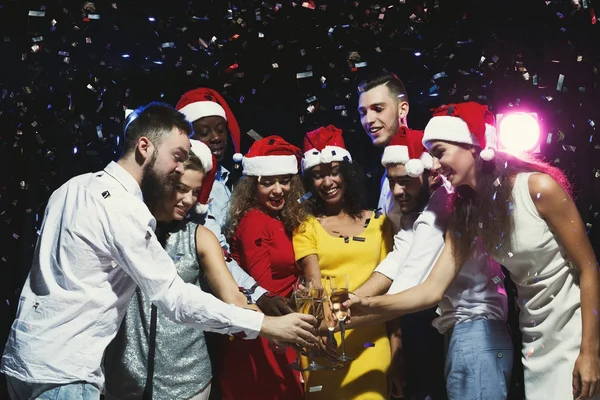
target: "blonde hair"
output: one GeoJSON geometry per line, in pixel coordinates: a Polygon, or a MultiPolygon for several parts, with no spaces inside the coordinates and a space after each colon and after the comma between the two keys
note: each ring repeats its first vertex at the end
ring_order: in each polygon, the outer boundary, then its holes
{"type": "Polygon", "coordinates": [[[201,161],[194,153],[190,152],[188,159],[183,163],[185,171],[186,170],[192,170],[200,172],[205,173],[207,172],[201,161]]]}
{"type": "MultiPolygon", "coordinates": [[[[249,210],[260,207],[258,200],[258,177],[250,176],[244,176],[235,186],[231,197],[226,228],[226,235],[229,241],[232,239],[242,218],[249,210]]],[[[290,235],[307,219],[309,215],[305,205],[297,201],[305,194],[301,178],[297,175],[293,175],[290,184],[290,189],[283,208],[280,214],[280,220],[282,221],[286,231],[290,235]]]]}

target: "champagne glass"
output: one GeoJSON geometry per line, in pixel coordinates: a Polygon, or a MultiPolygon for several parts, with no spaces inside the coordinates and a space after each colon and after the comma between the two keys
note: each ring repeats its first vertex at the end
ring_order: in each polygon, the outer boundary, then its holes
{"type": "Polygon", "coordinates": [[[349,300],[349,278],[347,273],[331,277],[330,281],[331,289],[331,299],[332,307],[336,317],[339,322],[341,337],[342,354],[339,358],[340,361],[351,361],[354,360],[345,353],[345,321],[348,315],[348,308],[343,305],[343,303],[349,300]]]}
{"type": "Polygon", "coordinates": [[[331,337],[333,334],[337,325],[337,321],[333,315],[331,297],[331,276],[323,276],[322,281],[322,285],[324,289],[323,298],[324,305],[329,305],[323,307],[323,319],[329,332],[331,337]]]}
{"type": "MultiPolygon", "coordinates": [[[[308,289],[308,296],[310,299],[310,303],[312,307],[304,307],[309,312],[303,312],[312,314],[318,321],[323,320],[323,298],[324,288],[318,276],[309,276],[305,287],[308,289]]],[[[303,371],[313,371],[328,368],[314,361],[318,354],[314,350],[310,349],[308,354],[309,364],[303,371]]]]}
{"type": "MultiPolygon", "coordinates": [[[[293,286],[291,298],[294,309],[299,313],[306,313],[310,299],[308,290],[309,280],[307,276],[299,276],[293,286]]],[[[296,353],[296,357],[295,362],[287,366],[298,371],[303,371],[301,363],[301,355],[307,355],[301,346],[295,343],[296,353]]]]}
{"type": "MultiPolygon", "coordinates": [[[[323,289],[321,283],[311,277],[302,275],[296,280],[292,297],[294,301],[295,310],[299,313],[314,315],[318,320],[320,314],[322,314],[322,297],[323,289]]],[[[293,364],[287,365],[291,368],[301,371],[312,371],[325,368],[314,361],[314,354],[312,351],[304,352],[302,348],[298,345],[296,361],[293,364]],[[307,368],[302,368],[300,361],[301,354],[311,357],[307,368]]]]}
{"type": "MultiPolygon", "coordinates": [[[[331,299],[331,289],[330,276],[322,276],[323,296],[323,321],[324,321],[328,331],[328,338],[331,343],[335,342],[334,332],[338,322],[333,315],[331,299]]],[[[344,366],[337,357],[338,362],[331,362],[331,364],[327,365],[327,369],[335,370],[344,366]]]]}

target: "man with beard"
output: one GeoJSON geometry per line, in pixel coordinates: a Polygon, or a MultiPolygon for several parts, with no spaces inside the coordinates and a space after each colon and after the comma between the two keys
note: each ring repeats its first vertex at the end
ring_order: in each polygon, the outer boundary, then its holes
{"type": "Polygon", "coordinates": [[[200,329],[241,336],[250,339],[260,336],[284,342],[296,342],[310,347],[316,340],[312,333],[315,317],[297,314],[275,318],[223,303],[192,284],[185,284],[179,276],[171,259],[153,234],[156,222],[142,198],[156,194],[143,193],[141,187],[143,180],[145,190],[169,190],[173,174],[183,174],[183,163],[189,155],[191,126],[182,114],[165,104],[152,103],[134,112],[126,129],[124,155],[116,162],[112,162],[102,171],[82,175],[72,178],[53,193],[48,202],[30,273],[22,290],[16,319],[13,324],[5,348],[0,371],[6,375],[10,398],[99,399],[104,383],[101,361],[107,345],[116,334],[136,285],[167,315],[176,322],[193,325],[200,329]]]}
{"type": "MultiPolygon", "coordinates": [[[[445,395],[443,373],[443,337],[430,325],[437,316],[436,311],[432,309],[404,316],[398,321],[388,322],[388,328],[391,332],[390,342],[394,345],[401,341],[403,345],[391,349],[399,352],[403,348],[406,367],[406,397],[412,399],[424,399],[429,395],[434,400],[443,399],[445,395]],[[430,354],[426,361],[420,354],[430,354]]],[[[407,125],[407,117],[409,110],[408,95],[404,84],[395,74],[384,72],[361,82],[358,87],[359,97],[358,111],[361,119],[361,124],[375,146],[382,148],[390,144],[397,135],[411,135],[407,125]]],[[[423,183],[428,182],[429,174],[412,181],[412,185],[404,186],[397,197],[393,195],[387,170],[382,179],[379,207],[390,220],[395,234],[401,231],[403,215],[415,211],[415,205],[430,188],[423,183]],[[421,184],[415,184],[419,179],[421,184]]],[[[390,279],[376,270],[370,279],[362,287],[371,289],[367,293],[385,293],[391,283],[390,279]]],[[[422,208],[426,205],[426,200],[418,205],[422,208]]],[[[395,361],[402,355],[398,354],[393,356],[395,361]]],[[[396,238],[394,248],[398,248],[396,238]]]]}

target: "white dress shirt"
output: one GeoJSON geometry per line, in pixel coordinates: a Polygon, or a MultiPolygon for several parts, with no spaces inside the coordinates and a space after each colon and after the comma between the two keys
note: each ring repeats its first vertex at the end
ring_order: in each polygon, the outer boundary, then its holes
{"type": "Polygon", "coordinates": [[[382,179],[380,196],[378,206],[378,208],[382,210],[383,214],[387,216],[391,223],[392,227],[392,232],[395,234],[400,231],[401,227],[401,219],[403,214],[390,189],[389,181],[387,178],[387,169],[384,174],[382,179]]]}
{"type": "Polygon", "coordinates": [[[406,214],[401,217],[399,224],[400,228],[395,234],[393,238],[393,249],[380,264],[376,267],[375,271],[382,274],[391,280],[395,279],[401,266],[404,264],[411,248],[413,242],[414,232],[413,226],[420,213],[416,212],[414,213],[406,214]]]}
{"type": "MultiPolygon", "coordinates": [[[[433,268],[444,246],[444,237],[446,225],[451,212],[450,193],[443,185],[433,193],[426,208],[416,219],[413,226],[407,229],[404,220],[411,221],[410,216],[403,216],[403,227],[398,233],[394,248],[382,263],[384,268],[375,270],[389,277],[394,273],[393,266],[397,268],[388,294],[394,294],[408,289],[425,281],[433,268]],[[396,249],[396,245],[403,247],[396,249]]],[[[500,265],[484,253],[480,245],[473,256],[465,262],[459,274],[448,289],[439,305],[442,316],[435,319],[432,324],[442,333],[458,323],[470,320],[482,319],[507,320],[507,298],[503,283],[504,277],[500,265]]]]}
{"type": "Polygon", "coordinates": [[[116,334],[136,285],[171,319],[206,330],[227,334],[239,333],[247,338],[257,338],[264,318],[262,314],[224,303],[191,284],[185,284],[178,274],[171,259],[157,240],[154,232],[156,221],[144,203],[139,185],[130,174],[113,161],[103,171],[81,175],[70,180],[53,193],[46,209],[40,236],[35,250],[32,267],[21,294],[16,318],[11,329],[2,360],[0,372],[25,382],[62,384],[77,381],[85,381],[102,388],[104,379],[101,363],[105,349],[116,334]]]}

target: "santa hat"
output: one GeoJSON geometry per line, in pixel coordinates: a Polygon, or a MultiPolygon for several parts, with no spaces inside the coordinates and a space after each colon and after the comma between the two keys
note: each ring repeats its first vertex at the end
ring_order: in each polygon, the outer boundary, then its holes
{"type": "Polygon", "coordinates": [[[195,207],[195,211],[199,214],[205,214],[208,210],[209,197],[214,183],[217,169],[216,166],[217,162],[216,159],[206,144],[198,140],[190,139],[192,153],[199,159],[205,170],[205,175],[202,182],[202,187],[198,198],[198,202],[195,207]]]}
{"type": "Polygon", "coordinates": [[[225,100],[219,93],[212,89],[206,88],[198,88],[193,90],[186,92],[179,101],[176,106],[177,110],[184,114],[187,120],[192,123],[199,119],[210,116],[220,116],[226,120],[228,129],[236,152],[240,152],[240,127],[233,113],[225,100]]]}
{"type": "Polygon", "coordinates": [[[301,150],[295,146],[291,145],[279,136],[273,135],[254,142],[248,152],[243,158],[242,162],[243,170],[243,174],[247,176],[271,176],[289,174],[297,174],[299,162],[302,156],[301,150]]]}
{"type": "Polygon", "coordinates": [[[422,175],[425,169],[431,169],[433,166],[433,159],[422,143],[423,131],[417,130],[411,130],[403,126],[399,130],[393,137],[389,144],[385,147],[381,162],[385,168],[390,164],[404,164],[407,175],[411,177],[418,177],[422,175]]]}
{"type": "Polygon", "coordinates": [[[426,126],[423,141],[423,145],[429,148],[432,142],[438,140],[473,145],[482,148],[480,155],[483,160],[488,161],[492,160],[495,154],[494,150],[497,146],[495,123],[495,119],[493,113],[489,110],[487,106],[474,102],[467,102],[463,103],[451,104],[440,107],[434,111],[432,118],[426,126]]]}
{"type": "Polygon", "coordinates": [[[329,125],[326,127],[321,127],[306,134],[304,140],[304,154],[302,164],[303,171],[320,164],[330,163],[336,161],[340,162],[344,161],[352,163],[352,158],[350,154],[346,149],[342,136],[342,131],[333,125],[329,125]]]}

